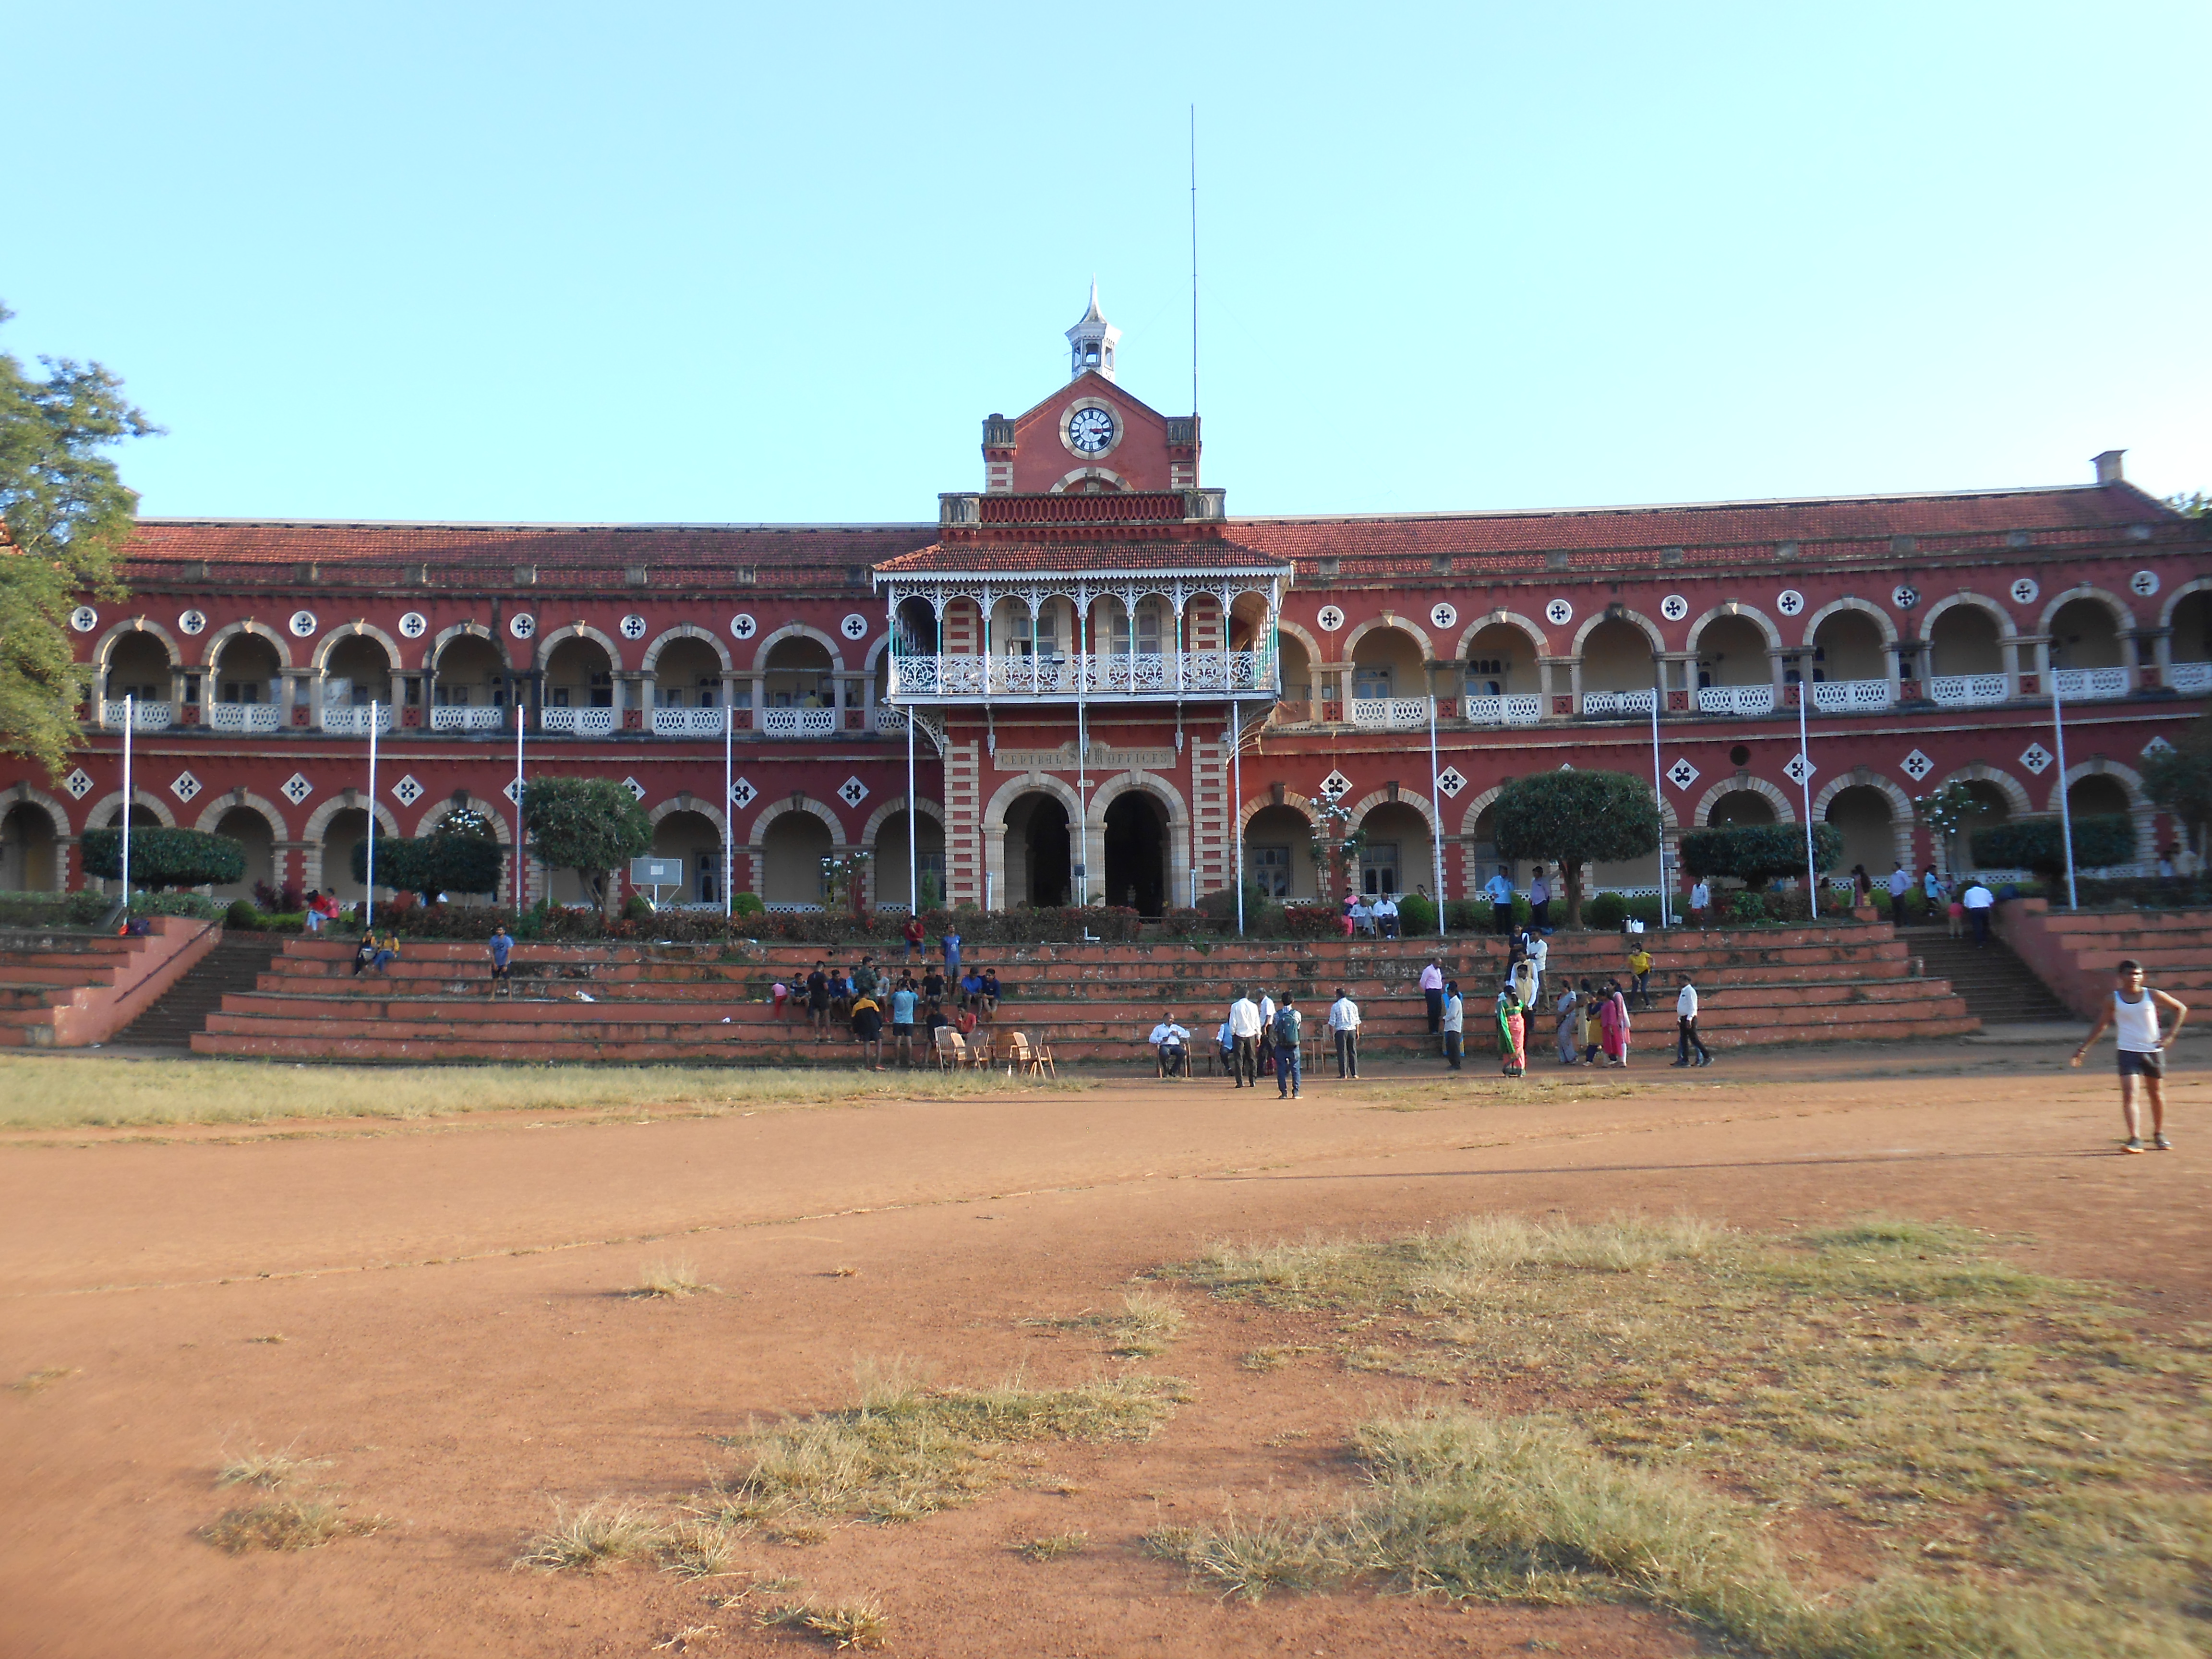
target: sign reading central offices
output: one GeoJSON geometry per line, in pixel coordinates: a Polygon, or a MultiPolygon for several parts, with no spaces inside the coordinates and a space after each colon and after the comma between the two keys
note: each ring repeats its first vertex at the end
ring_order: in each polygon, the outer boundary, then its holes
{"type": "MultiPolygon", "coordinates": [[[[1097,743],[1091,744],[1085,763],[1091,770],[1105,771],[1135,769],[1173,770],[1177,757],[1172,748],[1117,749],[1097,743]]],[[[1079,767],[1076,746],[1072,740],[1054,750],[1000,749],[993,758],[994,769],[1000,772],[1041,771],[1073,771],[1079,767]]]]}

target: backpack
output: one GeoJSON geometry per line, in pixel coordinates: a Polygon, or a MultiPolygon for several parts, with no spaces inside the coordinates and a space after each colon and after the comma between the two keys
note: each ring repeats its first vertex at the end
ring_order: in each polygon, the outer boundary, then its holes
{"type": "Polygon", "coordinates": [[[1295,1048],[1298,1044],[1301,1015],[1297,1009],[1283,1006],[1276,1012],[1273,1024],[1273,1036],[1276,1046],[1295,1048]]]}

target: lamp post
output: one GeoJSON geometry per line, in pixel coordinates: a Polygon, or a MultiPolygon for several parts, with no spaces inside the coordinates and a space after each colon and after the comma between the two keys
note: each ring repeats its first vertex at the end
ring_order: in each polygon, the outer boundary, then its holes
{"type": "Polygon", "coordinates": [[[1818,892],[1810,779],[1814,769],[1809,758],[1806,708],[1809,699],[1809,684],[1801,679],[1798,685],[1800,750],[1797,762],[1804,806],[1805,836],[1808,866],[1808,924],[1818,926],[1818,892]]]}
{"type": "Polygon", "coordinates": [[[1658,810],[1658,866],[1662,928],[1671,927],[1671,915],[1665,853],[1663,803],[1663,778],[1661,769],[1661,752],[1659,732],[1659,704],[1664,694],[1662,688],[1656,688],[1651,713],[1651,738],[1654,774],[1655,798],[1658,810]]]}
{"type": "Polygon", "coordinates": [[[2058,793],[2069,908],[2078,909],[2074,853],[2071,842],[2070,816],[2058,671],[2054,666],[2051,672],[2052,710],[2058,779],[2058,793]]]}
{"type": "Polygon", "coordinates": [[[380,705],[373,702],[369,706],[368,787],[368,817],[366,860],[362,930],[366,936],[373,920],[374,874],[374,843],[377,823],[377,802],[378,718],[380,705]]]}
{"type": "Polygon", "coordinates": [[[123,745],[123,781],[122,827],[120,849],[120,870],[126,926],[128,921],[131,895],[131,813],[134,800],[132,740],[135,724],[135,694],[125,692],[125,717],[123,745]]]}

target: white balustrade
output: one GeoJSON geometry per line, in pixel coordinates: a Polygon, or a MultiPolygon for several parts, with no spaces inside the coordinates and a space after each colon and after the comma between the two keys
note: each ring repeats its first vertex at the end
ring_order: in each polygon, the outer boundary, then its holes
{"type": "Polygon", "coordinates": [[[570,707],[546,706],[540,709],[540,730],[546,734],[568,734],[589,737],[611,736],[614,730],[614,710],[610,707],[570,707]]]}
{"type": "Polygon", "coordinates": [[[1717,686],[1700,688],[1697,697],[1700,713],[1740,715],[1771,715],[1776,707],[1776,690],[1771,684],[1762,685],[1717,686]]]}
{"type": "Polygon", "coordinates": [[[1822,713],[1841,713],[1877,711],[1887,708],[1893,702],[1888,682],[1881,679],[1818,682],[1812,686],[1814,708],[1822,713]]]}
{"type": "Polygon", "coordinates": [[[368,735],[373,718],[374,729],[380,733],[390,732],[392,726],[392,709],[390,704],[372,705],[325,705],[321,712],[320,725],[324,732],[330,735],[362,737],[368,735]]]}
{"type": "Polygon", "coordinates": [[[174,721],[175,705],[167,702],[106,700],[100,704],[100,723],[104,729],[120,730],[126,720],[126,708],[132,729],[141,732],[156,732],[168,729],[174,721]]]}
{"type": "Polygon", "coordinates": [[[666,737],[718,737],[722,735],[726,711],[720,707],[692,708],[662,706],[653,709],[652,730],[654,735],[666,737]]]}
{"type": "Polygon", "coordinates": [[[2169,683],[2174,690],[2185,694],[2198,694],[2212,691],[2212,662],[2185,662],[2171,664],[2169,683]]]}
{"type": "Polygon", "coordinates": [[[507,725],[507,710],[504,706],[490,705],[448,704],[434,706],[430,711],[430,730],[434,732],[464,732],[500,730],[507,725]]]}
{"type": "Polygon", "coordinates": [[[2052,677],[2062,701],[2099,700],[2126,696],[2128,690],[2128,671],[2123,667],[2057,671],[2052,677]]]}
{"type": "Polygon", "coordinates": [[[1394,730],[1425,729],[1428,722],[1430,704],[1425,698],[1354,698],[1351,704],[1352,725],[1367,729],[1394,730]]]}
{"type": "Polygon", "coordinates": [[[907,716],[902,709],[886,704],[878,703],[874,709],[873,728],[878,734],[903,735],[907,726],[907,716]]]}
{"type": "Polygon", "coordinates": [[[1522,725],[1537,723],[1542,718],[1543,698],[1534,695],[1469,696],[1462,700],[1462,717],[1472,723],[1501,725],[1522,725]]]}
{"type": "Polygon", "coordinates": [[[1585,717],[1649,715],[1656,708],[1657,695],[1656,690],[1645,690],[1611,692],[1584,692],[1582,698],[1582,712],[1585,717]]]}
{"type": "MultiPolygon", "coordinates": [[[[989,695],[1110,697],[1115,695],[1170,696],[1181,693],[1268,691],[1276,688],[1277,665],[1272,654],[1259,651],[1073,654],[1037,657],[994,655],[987,662],[989,695]]],[[[899,696],[981,696],[986,690],[987,661],[975,655],[902,655],[892,659],[891,686],[899,696]]]]}
{"type": "Polygon", "coordinates": [[[799,738],[832,735],[836,730],[837,711],[832,708],[770,708],[759,711],[761,728],[764,734],[771,737],[799,738]]]}
{"type": "Polygon", "coordinates": [[[208,706],[206,712],[208,728],[217,732],[246,734],[274,732],[279,729],[278,707],[270,703],[240,703],[219,702],[208,706]]]}
{"type": "Polygon", "coordinates": [[[2002,673],[1933,677],[1928,683],[1929,697],[1937,704],[1948,707],[1978,707],[2004,702],[2009,698],[2009,677],[2002,673]]]}

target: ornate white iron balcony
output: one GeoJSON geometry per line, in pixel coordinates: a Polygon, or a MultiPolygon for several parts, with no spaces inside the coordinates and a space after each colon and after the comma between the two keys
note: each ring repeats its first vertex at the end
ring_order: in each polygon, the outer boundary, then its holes
{"type": "Polygon", "coordinates": [[[130,710],[128,717],[134,730],[143,732],[166,730],[173,723],[175,705],[167,702],[139,701],[133,703],[118,699],[104,701],[100,705],[100,723],[103,728],[112,731],[121,729],[126,719],[126,709],[130,710]]]}
{"type": "Polygon", "coordinates": [[[2171,665],[2169,679],[2172,689],[2181,693],[2196,694],[2212,691],[2212,662],[2176,663],[2171,665]]]}
{"type": "Polygon", "coordinates": [[[1771,684],[1762,685],[1720,686],[1701,688],[1697,696],[1700,713],[1739,715],[1771,715],[1776,707],[1776,690],[1771,684]]]}
{"type": "Polygon", "coordinates": [[[1582,698],[1582,713],[1586,717],[1650,715],[1656,708],[1657,696],[1655,690],[1644,690],[1613,692],[1584,692],[1582,698]]]}
{"type": "Polygon", "coordinates": [[[320,728],[329,735],[365,737],[370,732],[372,718],[377,732],[389,732],[392,725],[392,711],[389,703],[372,706],[325,705],[320,714],[320,728]]]}
{"type": "Polygon", "coordinates": [[[210,729],[217,732],[253,734],[274,732],[279,729],[278,708],[271,703],[218,703],[209,706],[205,711],[210,729]]]}
{"type": "Polygon", "coordinates": [[[504,707],[494,705],[437,705],[430,709],[430,730],[434,732],[501,730],[507,724],[507,711],[504,707]]]}
{"type": "Polygon", "coordinates": [[[567,707],[548,706],[540,709],[540,729],[545,734],[568,734],[593,737],[611,735],[614,729],[614,710],[610,707],[567,707]]]}
{"type": "Polygon", "coordinates": [[[1543,716],[1543,698],[1534,695],[1470,696],[1462,700],[1462,717],[1472,723],[1499,725],[1522,725],[1537,723],[1543,716]]]}
{"type": "Polygon", "coordinates": [[[1425,729],[1429,716],[1429,702],[1425,698],[1354,698],[1351,702],[1352,722],[1355,726],[1370,729],[1391,730],[1425,729]]]}
{"type": "Polygon", "coordinates": [[[653,709],[652,729],[654,735],[667,737],[718,737],[722,735],[726,711],[721,708],[689,708],[665,705],[653,709]]]}
{"type": "Polygon", "coordinates": [[[2128,690],[2128,671],[2124,668],[2101,668],[2084,670],[2059,670],[2053,676],[2061,700],[2097,700],[2124,696],[2128,690]]]}
{"type": "Polygon", "coordinates": [[[2004,673],[1934,677],[1928,682],[1929,696],[1937,704],[1948,707],[1974,707],[2001,703],[2009,700],[2009,677],[2004,673]]]}
{"type": "Polygon", "coordinates": [[[804,738],[832,735],[836,730],[837,711],[831,708],[769,708],[760,711],[760,727],[766,736],[783,738],[804,738]]]}
{"type": "Polygon", "coordinates": [[[1837,713],[1876,711],[1889,708],[1892,700],[1888,683],[1883,679],[1815,683],[1812,687],[1814,708],[1821,713],[1837,713]]]}

